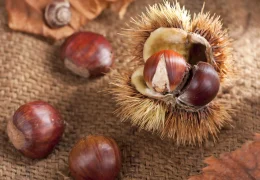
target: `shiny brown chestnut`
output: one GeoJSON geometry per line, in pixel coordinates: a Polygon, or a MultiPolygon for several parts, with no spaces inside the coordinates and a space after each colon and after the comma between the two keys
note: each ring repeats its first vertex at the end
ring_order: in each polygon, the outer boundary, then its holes
{"type": "Polygon", "coordinates": [[[65,66],[69,69],[76,74],[86,78],[91,77],[100,76],[109,71],[113,63],[113,59],[112,46],[105,37],[99,34],[91,32],[77,32],[66,39],[61,48],[61,57],[64,61],[65,66]]]}
{"type": "Polygon", "coordinates": [[[7,126],[7,132],[8,136],[14,147],[27,157],[35,159],[43,158],[50,154],[54,148],[61,138],[64,131],[64,122],[59,113],[54,107],[47,103],[42,101],[33,101],[25,104],[19,107],[14,114],[12,119],[9,120],[7,126]]]}
{"type": "Polygon", "coordinates": [[[199,62],[197,65],[193,66],[190,76],[190,78],[187,82],[182,92],[178,97],[177,99],[177,103],[182,104],[186,106],[197,108],[203,107],[204,106],[211,102],[216,96],[219,90],[220,84],[220,80],[218,74],[214,68],[213,66],[208,63],[204,62],[199,62]]]}
{"type": "Polygon", "coordinates": [[[183,56],[176,52],[172,50],[163,50],[154,54],[149,58],[147,60],[144,67],[143,77],[148,87],[152,89],[157,92],[163,93],[167,93],[179,90],[181,86],[185,82],[185,78],[187,75],[189,71],[190,66],[186,62],[183,56]]]}
{"type": "Polygon", "coordinates": [[[81,139],[75,144],[70,153],[69,158],[69,166],[72,176],[77,180],[114,180],[118,174],[120,170],[121,166],[121,154],[119,149],[116,143],[113,139],[107,137],[101,136],[88,136],[81,139]]]}

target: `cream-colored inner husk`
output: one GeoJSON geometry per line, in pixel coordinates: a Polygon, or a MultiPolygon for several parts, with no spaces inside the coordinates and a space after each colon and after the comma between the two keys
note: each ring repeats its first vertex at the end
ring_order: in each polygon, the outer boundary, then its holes
{"type": "Polygon", "coordinates": [[[173,94],[168,94],[164,95],[160,93],[156,92],[152,89],[148,88],[144,80],[143,75],[144,66],[141,67],[139,67],[136,71],[135,70],[131,77],[131,84],[135,87],[137,91],[144,95],[154,99],[158,99],[162,100],[167,103],[172,104],[176,102],[172,100],[174,99],[173,94]]]}
{"type": "Polygon", "coordinates": [[[209,43],[205,38],[198,34],[194,33],[189,33],[181,29],[177,28],[165,28],[161,27],[163,28],[159,28],[152,32],[144,44],[143,53],[143,58],[145,62],[150,57],[157,52],[161,51],[162,50],[173,50],[184,56],[188,63],[189,59],[190,51],[192,44],[200,44],[204,45],[206,49],[205,54],[207,58],[207,62],[211,64],[214,64],[214,58],[213,58],[211,45],[209,43]]]}
{"type": "Polygon", "coordinates": [[[131,84],[135,87],[137,91],[144,95],[157,99],[159,98],[160,99],[164,97],[163,95],[154,91],[150,88],[148,88],[144,80],[143,75],[144,67],[142,67],[144,66],[140,67],[132,74],[131,79],[131,84]]]}
{"type": "Polygon", "coordinates": [[[173,50],[177,52],[186,58],[188,58],[188,53],[187,55],[188,50],[190,47],[190,45],[187,40],[188,38],[188,33],[185,31],[180,29],[174,28],[158,28],[150,34],[149,38],[146,41],[144,45],[143,51],[143,55],[144,61],[145,61],[151,56],[157,52],[163,50],[173,50]]]}

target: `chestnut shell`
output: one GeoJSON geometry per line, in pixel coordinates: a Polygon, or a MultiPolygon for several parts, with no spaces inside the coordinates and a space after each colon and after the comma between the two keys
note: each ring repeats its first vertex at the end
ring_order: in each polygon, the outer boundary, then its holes
{"type": "Polygon", "coordinates": [[[82,75],[84,70],[90,77],[96,77],[108,72],[113,64],[114,60],[113,59],[112,47],[108,40],[103,36],[99,34],[91,32],[77,32],[72,35],[66,39],[61,48],[61,59],[69,61],[77,67],[70,70],[79,75],[84,77],[89,76],[87,75],[82,75]]]}
{"type": "Polygon", "coordinates": [[[202,107],[206,105],[212,101],[216,96],[219,90],[220,86],[220,80],[217,72],[214,68],[213,66],[208,63],[203,62],[199,62],[197,65],[193,66],[191,77],[191,78],[187,83],[185,86],[184,90],[182,90],[182,94],[178,97],[178,100],[185,104],[189,106],[200,107],[202,107]]]}
{"type": "Polygon", "coordinates": [[[9,120],[7,128],[7,132],[10,139],[14,146],[23,154],[27,157],[35,159],[43,158],[50,154],[59,141],[64,131],[64,122],[60,114],[54,107],[47,103],[42,101],[36,101],[27,103],[19,107],[13,116],[13,119],[9,120]]]}
{"type": "Polygon", "coordinates": [[[87,137],[80,139],[75,145],[72,149],[69,156],[69,167],[73,177],[77,180],[114,180],[119,172],[121,165],[121,154],[119,149],[116,143],[113,139],[107,137],[101,136],[87,136],[87,137]]]}
{"type": "MultiPolygon", "coordinates": [[[[189,66],[186,62],[183,56],[176,52],[172,50],[163,50],[156,53],[149,58],[147,60],[144,67],[144,79],[148,86],[156,90],[156,86],[155,88],[152,82],[155,75],[156,71],[159,67],[158,68],[159,61],[165,61],[165,68],[167,72],[167,77],[168,83],[164,85],[165,90],[164,88],[163,92],[171,92],[177,90],[179,86],[183,84],[183,80],[188,72],[189,68],[189,66]]],[[[160,81],[162,81],[162,78],[160,78],[160,81]]]]}

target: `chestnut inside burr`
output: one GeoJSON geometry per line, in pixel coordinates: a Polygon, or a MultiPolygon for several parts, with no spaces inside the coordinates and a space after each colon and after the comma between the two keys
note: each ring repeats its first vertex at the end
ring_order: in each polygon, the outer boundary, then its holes
{"type": "Polygon", "coordinates": [[[158,99],[163,101],[168,104],[170,104],[174,107],[178,107],[190,111],[196,111],[204,107],[216,97],[220,84],[218,74],[214,68],[215,61],[213,55],[211,46],[205,38],[199,34],[195,33],[187,32],[181,29],[175,28],[159,28],[150,34],[144,45],[143,52],[143,58],[145,63],[144,68],[142,67],[136,70],[132,75],[131,82],[137,91],[144,95],[153,99],[158,99]],[[161,91],[153,87],[161,86],[159,85],[163,83],[167,88],[177,83],[174,81],[170,81],[170,79],[180,80],[177,87],[173,90],[161,91]],[[163,66],[159,66],[162,54],[167,54],[172,60],[170,64],[164,64],[163,66]],[[186,69],[181,66],[173,66],[177,61],[177,57],[181,57],[186,65],[186,69]],[[168,74],[162,77],[162,75],[150,72],[161,72],[163,68],[165,71],[168,67],[168,74]]]}
{"type": "Polygon", "coordinates": [[[212,101],[216,96],[218,92],[220,86],[220,82],[219,77],[213,66],[212,66],[208,63],[204,62],[200,62],[193,66],[193,67],[191,71],[190,72],[190,77],[181,91],[181,93],[177,98],[177,104],[178,104],[183,107],[183,104],[186,110],[189,109],[192,111],[194,111],[198,110],[206,105],[212,101]]]}
{"type": "Polygon", "coordinates": [[[192,44],[189,52],[189,58],[188,60],[189,64],[194,65],[195,65],[199,62],[201,61],[202,62],[207,62],[207,57],[205,51],[206,53],[206,46],[202,44],[192,44]]]}

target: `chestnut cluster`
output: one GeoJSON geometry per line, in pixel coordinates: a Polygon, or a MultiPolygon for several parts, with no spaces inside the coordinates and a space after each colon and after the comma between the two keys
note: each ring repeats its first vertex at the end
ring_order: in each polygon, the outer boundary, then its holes
{"type": "Polygon", "coordinates": [[[153,98],[162,99],[166,96],[171,96],[170,103],[175,104],[177,106],[186,110],[195,111],[205,106],[213,100],[216,96],[219,90],[220,84],[220,80],[218,74],[212,65],[206,62],[199,62],[192,67],[191,65],[187,63],[184,57],[178,53],[172,50],[163,50],[154,54],[146,60],[144,67],[138,73],[142,73],[146,86],[142,86],[143,90],[141,87],[135,80],[136,73],[134,73],[132,77],[132,82],[134,86],[135,84],[137,90],[140,89],[140,92],[145,95],[153,98]]]}
{"type": "MultiPolygon", "coordinates": [[[[20,106],[14,114],[12,119],[8,120],[7,131],[8,137],[16,149],[20,151],[25,156],[34,159],[39,159],[47,157],[54,149],[60,140],[63,134],[65,126],[64,122],[59,112],[51,105],[43,101],[33,101],[20,106]]],[[[111,180],[115,179],[120,170],[121,162],[121,157],[119,149],[116,143],[113,139],[102,136],[90,136],[80,140],[73,148],[69,157],[69,166],[73,177],[78,180],[88,179],[95,180],[111,180]]],[[[100,34],[89,32],[76,32],[65,40],[61,48],[61,57],[64,61],[65,66],[76,74],[86,78],[100,76],[109,71],[113,63],[113,58],[112,47],[106,38],[100,34]]],[[[54,0],[45,8],[45,19],[49,26],[53,28],[61,27],[69,23],[71,17],[70,8],[70,3],[66,0],[54,0]]]]}
{"type": "MultiPolygon", "coordinates": [[[[34,159],[39,159],[47,157],[53,150],[60,140],[64,132],[65,124],[59,112],[51,105],[43,101],[33,101],[25,104],[19,107],[14,114],[12,119],[9,120],[7,126],[7,133],[10,140],[14,147],[18,150],[25,156],[34,159]]],[[[120,171],[121,163],[121,154],[116,142],[110,138],[102,136],[89,136],[79,140],[72,149],[69,156],[69,166],[72,176],[77,180],[114,180],[120,171]]]]}

